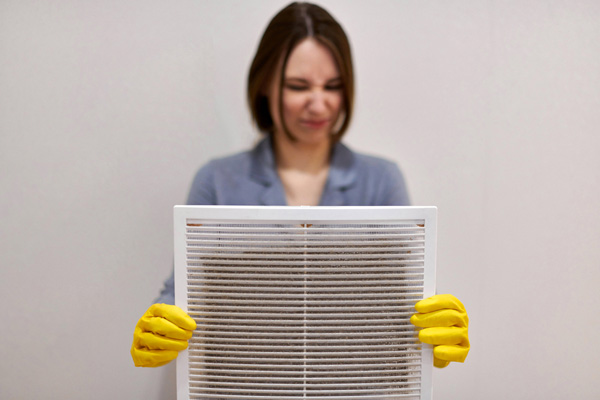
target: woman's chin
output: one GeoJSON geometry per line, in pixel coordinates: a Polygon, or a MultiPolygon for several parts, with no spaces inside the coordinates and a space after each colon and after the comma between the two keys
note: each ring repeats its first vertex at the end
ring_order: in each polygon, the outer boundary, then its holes
{"type": "Polygon", "coordinates": [[[307,145],[318,146],[331,143],[332,136],[329,129],[303,129],[296,132],[291,132],[292,136],[296,139],[296,141],[307,145]]]}
{"type": "Polygon", "coordinates": [[[311,136],[305,135],[300,135],[296,138],[296,142],[300,145],[314,147],[320,147],[326,145],[331,145],[331,137],[328,133],[323,135],[309,135],[311,136]]]}
{"type": "Polygon", "coordinates": [[[332,141],[332,137],[330,129],[310,129],[302,128],[300,129],[289,129],[289,135],[282,132],[279,133],[275,133],[276,140],[283,140],[297,147],[312,147],[317,148],[326,145],[330,145],[332,141]]]}

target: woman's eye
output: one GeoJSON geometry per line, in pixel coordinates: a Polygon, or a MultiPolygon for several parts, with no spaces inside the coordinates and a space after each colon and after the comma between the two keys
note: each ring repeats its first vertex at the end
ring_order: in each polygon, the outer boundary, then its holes
{"type": "Polygon", "coordinates": [[[295,91],[300,91],[307,90],[308,88],[307,86],[297,85],[292,85],[288,84],[287,83],[286,88],[295,91]]]}
{"type": "MultiPolygon", "coordinates": [[[[297,92],[311,90],[311,86],[309,85],[290,83],[285,84],[286,89],[294,91],[299,91],[297,92]]],[[[343,84],[339,83],[334,83],[323,86],[325,87],[322,88],[327,91],[338,91],[342,89],[343,88],[343,84]]]]}

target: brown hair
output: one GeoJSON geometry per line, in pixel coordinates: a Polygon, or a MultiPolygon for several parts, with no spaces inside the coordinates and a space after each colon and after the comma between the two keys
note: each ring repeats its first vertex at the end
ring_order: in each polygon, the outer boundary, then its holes
{"type": "Polygon", "coordinates": [[[340,129],[334,133],[334,140],[339,140],[349,126],[353,108],[354,86],[353,67],[350,46],[347,36],[338,22],[324,9],[314,4],[294,2],[283,9],[271,20],[262,37],[249,71],[247,93],[249,106],[253,118],[261,132],[272,133],[274,128],[273,121],[269,108],[269,100],[266,94],[266,89],[273,79],[276,73],[280,73],[281,79],[279,89],[279,112],[284,131],[293,140],[285,124],[282,113],[282,89],[284,78],[284,74],[289,56],[296,45],[305,38],[314,38],[330,50],[337,64],[342,82],[343,106],[341,116],[344,122],[336,124],[340,129]],[[281,71],[277,70],[282,59],[281,71]]]}

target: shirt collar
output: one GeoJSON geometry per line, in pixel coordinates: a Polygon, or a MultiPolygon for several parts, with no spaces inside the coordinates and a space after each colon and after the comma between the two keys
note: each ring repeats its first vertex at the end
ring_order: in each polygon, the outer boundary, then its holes
{"type": "Polygon", "coordinates": [[[332,154],[331,162],[328,180],[328,185],[333,189],[343,190],[353,185],[357,177],[357,167],[354,153],[350,149],[338,141],[334,146],[332,154]]]}
{"type": "Polygon", "coordinates": [[[261,183],[266,186],[270,186],[279,179],[277,174],[271,140],[270,136],[268,136],[260,141],[251,151],[251,169],[250,173],[251,178],[261,183]]]}
{"type": "MultiPolygon", "coordinates": [[[[342,143],[336,142],[333,147],[329,174],[326,185],[328,190],[339,190],[343,191],[353,185],[356,181],[358,172],[354,153],[342,143]]],[[[271,137],[267,136],[262,140],[252,149],[251,178],[267,187],[272,187],[280,184],[279,178],[277,174],[271,137]]]]}

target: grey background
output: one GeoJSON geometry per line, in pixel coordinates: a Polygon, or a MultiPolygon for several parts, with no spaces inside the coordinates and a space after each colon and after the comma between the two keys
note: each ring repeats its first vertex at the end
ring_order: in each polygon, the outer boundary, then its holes
{"type": "MultiPolygon", "coordinates": [[[[184,203],[194,171],[211,158],[249,148],[257,139],[243,100],[246,71],[265,24],[287,1],[64,1],[4,0],[0,3],[0,303],[3,307],[0,341],[0,399],[166,399],[174,398],[174,368],[134,369],[129,353],[134,325],[156,295],[172,264],[172,205],[184,203]]],[[[465,365],[453,365],[434,374],[434,399],[599,399],[597,337],[599,330],[600,224],[597,199],[600,192],[600,23],[600,3],[592,0],[350,1],[321,1],[342,23],[352,40],[357,74],[357,112],[346,142],[352,148],[396,160],[405,173],[414,204],[439,206],[438,292],[456,294],[469,309],[472,350],[465,365]]]]}

